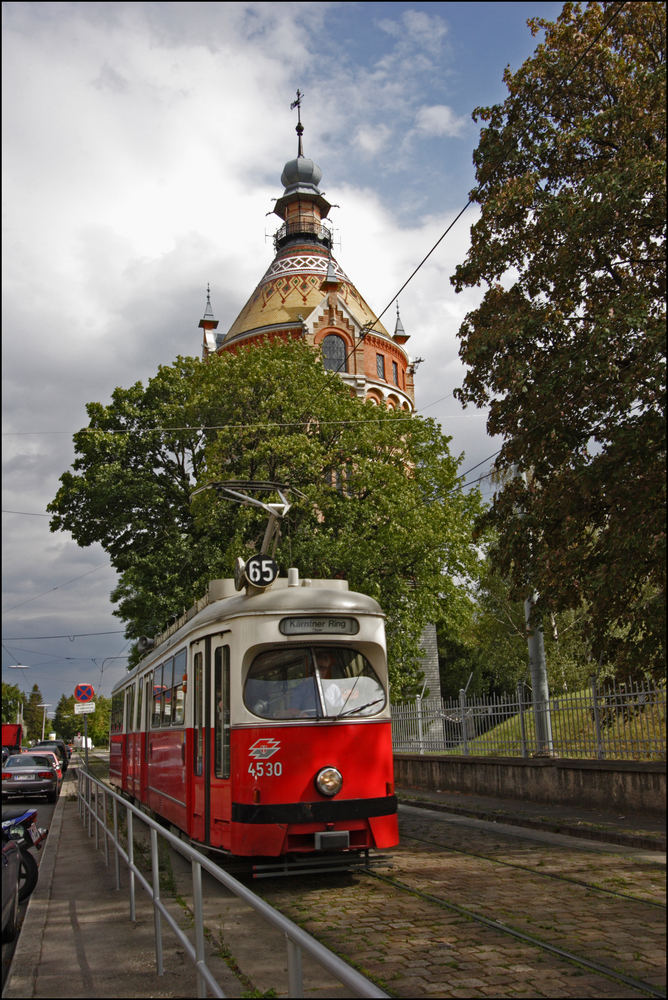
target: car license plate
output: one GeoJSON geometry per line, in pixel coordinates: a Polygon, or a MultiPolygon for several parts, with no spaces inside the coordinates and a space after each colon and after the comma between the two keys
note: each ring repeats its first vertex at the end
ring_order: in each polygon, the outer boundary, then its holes
{"type": "Polygon", "coordinates": [[[16,774],[13,776],[13,780],[18,781],[35,780],[35,774],[29,773],[31,774],[16,774]]]}

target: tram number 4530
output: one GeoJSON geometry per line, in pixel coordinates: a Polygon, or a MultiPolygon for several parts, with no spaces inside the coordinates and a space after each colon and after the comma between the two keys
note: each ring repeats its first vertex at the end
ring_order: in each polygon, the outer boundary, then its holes
{"type": "Polygon", "coordinates": [[[269,777],[280,777],[283,769],[280,761],[273,762],[269,761],[265,762],[250,762],[248,769],[248,773],[255,778],[264,776],[269,777]]]}

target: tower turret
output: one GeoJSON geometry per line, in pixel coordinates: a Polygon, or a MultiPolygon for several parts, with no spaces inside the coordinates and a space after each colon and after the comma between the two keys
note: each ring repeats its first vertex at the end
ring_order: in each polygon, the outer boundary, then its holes
{"type": "Polygon", "coordinates": [[[408,338],[399,319],[393,335],[384,327],[332,254],[332,233],[327,217],[332,206],[319,188],[323,172],[313,160],[304,156],[301,111],[302,94],[297,90],[297,100],[291,105],[298,110],[297,137],[297,156],[285,164],[281,176],[284,192],[275,202],[273,212],[283,221],[274,237],[275,257],[225,336],[216,338],[218,352],[261,342],[265,337],[303,338],[321,351],[325,367],[338,373],[356,398],[411,412],[414,408],[413,380],[408,356],[402,345],[408,338]]]}

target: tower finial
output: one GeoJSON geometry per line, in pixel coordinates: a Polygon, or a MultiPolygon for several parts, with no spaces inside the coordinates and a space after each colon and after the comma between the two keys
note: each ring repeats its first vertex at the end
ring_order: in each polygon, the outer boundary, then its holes
{"type": "Polygon", "coordinates": [[[396,322],[394,334],[394,340],[401,345],[405,343],[409,338],[404,329],[400,316],[398,297],[396,300],[396,322]]]}
{"type": "Polygon", "coordinates": [[[203,331],[203,352],[202,356],[204,360],[208,355],[216,352],[217,348],[216,339],[213,332],[218,326],[218,322],[215,318],[213,312],[210,299],[210,284],[207,282],[207,299],[204,314],[198,325],[203,331]]]}
{"type": "Polygon", "coordinates": [[[298,88],[296,92],[297,95],[296,100],[292,102],[290,106],[292,111],[297,106],[298,114],[298,123],[296,127],[296,131],[298,136],[298,157],[303,157],[302,134],[303,136],[304,127],[301,122],[301,118],[300,114],[301,108],[301,102],[303,95],[298,88]]]}

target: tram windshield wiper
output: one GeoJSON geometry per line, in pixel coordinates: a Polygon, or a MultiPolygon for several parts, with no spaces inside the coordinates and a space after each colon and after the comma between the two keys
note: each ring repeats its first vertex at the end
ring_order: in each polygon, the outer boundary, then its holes
{"type": "Polygon", "coordinates": [[[359,713],[366,709],[380,703],[382,703],[386,700],[383,698],[379,698],[372,701],[340,713],[335,717],[335,721],[344,717],[359,713]]]}

